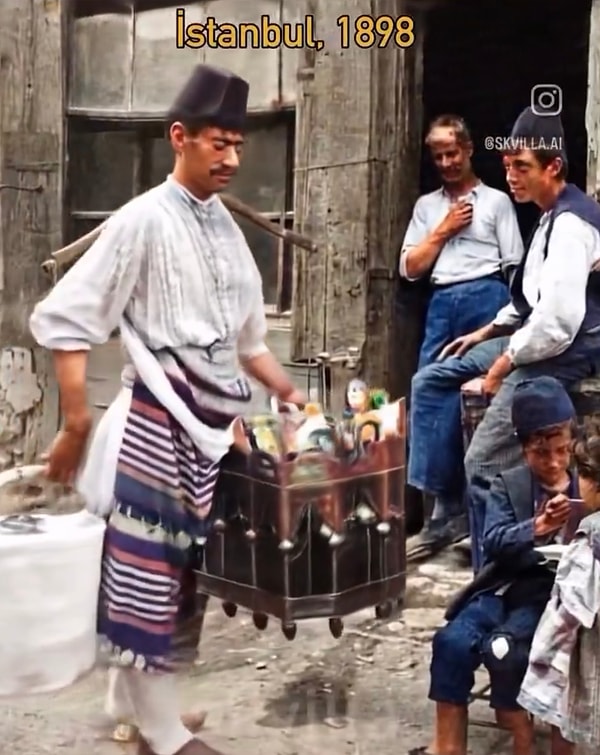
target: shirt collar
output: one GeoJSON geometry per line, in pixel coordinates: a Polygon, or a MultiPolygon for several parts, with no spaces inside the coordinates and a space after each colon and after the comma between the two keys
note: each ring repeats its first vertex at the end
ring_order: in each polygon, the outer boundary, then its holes
{"type": "MultiPolygon", "coordinates": [[[[534,476],[534,492],[536,505],[539,506],[542,501],[546,500],[549,496],[557,494],[557,491],[551,491],[542,485],[538,479],[534,476]]],[[[575,498],[578,494],[578,486],[576,477],[573,474],[571,470],[566,470],[569,477],[569,483],[566,489],[562,491],[565,494],[570,498],[575,498]]]]}
{"type": "Polygon", "coordinates": [[[549,211],[543,213],[540,217],[538,221],[538,227],[544,227],[549,221],[551,212],[549,211]]]}
{"type": "Polygon", "coordinates": [[[166,179],[168,186],[182,198],[188,206],[207,209],[213,206],[218,199],[218,194],[212,194],[207,200],[202,200],[193,195],[190,191],[174,178],[173,174],[169,174],[166,179]]]}
{"type": "MultiPolygon", "coordinates": [[[[475,197],[477,197],[483,187],[483,183],[480,179],[477,184],[468,191],[467,194],[471,194],[475,197]]],[[[449,199],[451,198],[444,186],[441,186],[439,190],[441,196],[443,196],[449,199]]]]}

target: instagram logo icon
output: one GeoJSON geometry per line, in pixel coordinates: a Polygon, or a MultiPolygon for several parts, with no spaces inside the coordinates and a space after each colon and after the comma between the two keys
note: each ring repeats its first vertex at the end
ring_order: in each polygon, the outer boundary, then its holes
{"type": "Polygon", "coordinates": [[[534,86],[531,91],[531,108],[534,114],[540,116],[557,116],[562,112],[563,100],[561,88],[557,85],[551,84],[540,84],[534,86]]]}

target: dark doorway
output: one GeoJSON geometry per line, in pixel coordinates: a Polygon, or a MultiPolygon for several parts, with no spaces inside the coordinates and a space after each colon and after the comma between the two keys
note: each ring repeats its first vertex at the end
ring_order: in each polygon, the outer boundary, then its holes
{"type": "MultiPolygon", "coordinates": [[[[474,166],[478,174],[488,185],[507,191],[500,155],[485,148],[485,138],[507,136],[518,114],[531,103],[531,90],[535,85],[554,84],[560,87],[563,97],[562,117],[569,157],[569,179],[585,190],[586,186],[587,143],[585,120],[588,74],[588,53],[591,0],[510,0],[487,2],[480,0],[451,0],[428,12],[424,54],[424,129],[435,116],[449,112],[463,116],[472,130],[475,149],[474,166]]],[[[415,370],[428,299],[427,285],[399,283],[397,300],[397,317],[399,337],[403,345],[398,351],[398,373],[402,378],[401,395],[410,396],[410,376],[415,370]]],[[[419,531],[423,515],[421,494],[407,486],[406,495],[407,527],[410,533],[419,531]]],[[[440,185],[427,151],[423,148],[420,191],[424,193],[435,189],[440,185]]],[[[527,238],[539,214],[536,206],[530,204],[516,206],[523,237],[527,238]]]]}
{"type": "MultiPolygon", "coordinates": [[[[532,87],[542,84],[557,84],[563,92],[563,121],[569,158],[569,179],[585,190],[587,151],[585,120],[588,73],[588,46],[591,0],[506,0],[492,3],[479,0],[464,0],[443,5],[428,14],[424,56],[424,124],[441,113],[453,112],[463,116],[471,128],[475,143],[474,165],[479,176],[491,186],[506,190],[501,161],[497,152],[485,150],[484,141],[486,136],[506,136],[520,111],[530,103],[532,87]]],[[[424,149],[423,155],[421,191],[430,191],[438,187],[437,177],[424,149]]],[[[517,207],[522,231],[526,235],[539,213],[533,205],[517,207]]]]}

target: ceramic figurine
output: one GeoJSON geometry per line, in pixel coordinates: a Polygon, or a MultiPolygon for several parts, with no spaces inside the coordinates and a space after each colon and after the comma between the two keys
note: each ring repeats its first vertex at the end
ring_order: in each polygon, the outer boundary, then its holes
{"type": "Polygon", "coordinates": [[[272,428],[264,424],[263,426],[255,428],[254,435],[258,448],[262,451],[276,457],[280,456],[280,449],[274,432],[272,428]]]}
{"type": "Polygon", "coordinates": [[[400,433],[399,419],[400,420],[400,401],[394,401],[396,402],[384,404],[377,412],[380,419],[380,432],[383,437],[398,436],[400,433]]]}
{"type": "Polygon", "coordinates": [[[359,430],[359,438],[362,443],[370,442],[378,439],[379,434],[378,429],[380,425],[380,419],[377,412],[373,411],[369,411],[355,417],[359,430]]]}
{"type": "Polygon", "coordinates": [[[299,452],[304,450],[313,449],[316,445],[312,434],[316,431],[329,430],[329,425],[323,413],[320,405],[316,403],[307,403],[304,409],[305,420],[298,428],[296,432],[296,446],[299,452]]]}
{"type": "Polygon", "coordinates": [[[321,427],[311,431],[307,439],[306,448],[305,450],[312,449],[321,451],[329,454],[334,455],[336,451],[336,441],[334,433],[330,427],[321,427]]]}
{"type": "Polygon", "coordinates": [[[311,402],[306,404],[304,409],[304,413],[306,417],[315,417],[319,416],[323,414],[320,404],[315,402],[311,402]]]}
{"type": "Polygon", "coordinates": [[[299,425],[299,421],[296,415],[284,414],[281,419],[281,426],[282,442],[285,455],[290,456],[298,453],[297,436],[297,430],[299,425]]]}
{"type": "Polygon", "coordinates": [[[369,393],[367,385],[364,381],[358,379],[354,379],[349,382],[346,393],[347,405],[352,410],[355,415],[364,413],[369,410],[369,393]]]}
{"type": "Polygon", "coordinates": [[[356,446],[356,429],[354,421],[354,412],[349,407],[343,410],[342,420],[338,429],[341,445],[345,452],[349,452],[354,451],[356,446]]]}
{"type": "Polygon", "coordinates": [[[282,451],[281,444],[279,437],[279,424],[276,418],[271,415],[261,415],[252,418],[250,425],[250,433],[254,440],[256,448],[275,457],[279,457],[282,451]]]}
{"type": "MultiPolygon", "coordinates": [[[[352,379],[348,385],[346,395],[348,409],[352,412],[355,426],[359,427],[366,422],[377,422],[376,414],[373,414],[373,407],[371,399],[371,392],[365,382],[359,379],[352,379]]],[[[376,439],[376,432],[371,424],[358,430],[358,437],[362,443],[376,439]]]]}
{"type": "Polygon", "coordinates": [[[390,399],[388,392],[383,389],[378,388],[370,390],[370,402],[371,408],[377,410],[388,404],[390,399]]]}

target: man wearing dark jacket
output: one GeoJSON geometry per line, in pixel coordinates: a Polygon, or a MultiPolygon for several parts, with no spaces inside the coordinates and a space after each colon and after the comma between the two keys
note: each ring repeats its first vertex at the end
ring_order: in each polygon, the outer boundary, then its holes
{"type": "Polygon", "coordinates": [[[491,684],[491,705],[495,710],[499,724],[513,733],[513,755],[530,755],[533,751],[533,728],[528,716],[516,702],[527,666],[530,644],[552,589],[554,573],[534,547],[567,537],[575,528],[581,513],[571,502],[579,496],[577,480],[569,471],[570,453],[575,414],[571,400],[559,381],[549,376],[520,383],[515,390],[512,411],[514,430],[522,447],[525,463],[496,477],[489,492],[485,509],[484,551],[486,563],[476,578],[457,599],[447,612],[448,624],[434,635],[431,669],[430,699],[436,702],[436,723],[434,739],[430,747],[413,750],[411,755],[467,755],[468,700],[474,683],[474,672],[483,663],[489,671],[491,684]]]}

